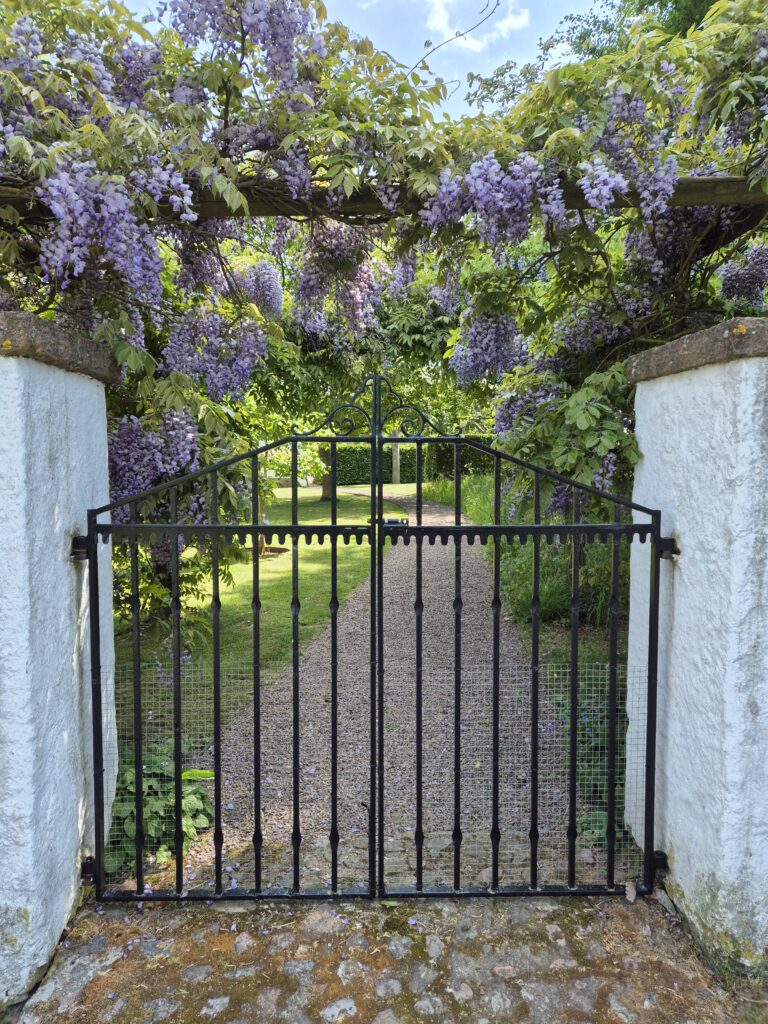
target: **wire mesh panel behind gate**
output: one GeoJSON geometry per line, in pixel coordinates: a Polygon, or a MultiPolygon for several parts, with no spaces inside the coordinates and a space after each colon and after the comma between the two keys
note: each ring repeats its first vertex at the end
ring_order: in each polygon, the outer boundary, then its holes
{"type": "Polygon", "coordinates": [[[198,899],[621,892],[629,879],[646,891],[652,882],[656,640],[660,543],[658,513],[579,485],[466,437],[442,434],[423,413],[403,403],[385,380],[375,376],[317,427],[88,514],[91,605],[114,601],[116,663],[110,664],[111,638],[99,636],[99,616],[92,615],[97,892],[104,899],[198,899]],[[627,552],[640,544],[652,569],[645,636],[626,641],[627,552]],[[529,474],[531,499],[529,522],[510,521],[503,495],[513,473],[529,474]],[[301,452],[321,448],[328,466],[329,499],[301,485],[301,452]],[[425,478],[431,445],[446,450],[453,472],[450,499],[427,500],[437,487],[425,478]],[[349,443],[364,446],[368,479],[352,487],[339,486],[339,454],[349,443]],[[482,523],[465,517],[462,496],[473,456],[488,497],[482,523]],[[393,447],[408,445],[414,485],[393,489],[384,480],[393,447]],[[222,496],[228,487],[246,496],[246,521],[233,521],[222,496]],[[541,498],[553,482],[569,498],[565,513],[548,513],[541,498]],[[270,475],[276,458],[289,469],[285,488],[275,491],[270,475]],[[613,512],[605,523],[589,512],[588,498],[613,512]],[[97,554],[104,543],[112,546],[112,575],[97,554]],[[568,621],[549,625],[557,600],[568,621]],[[597,593],[608,595],[605,608],[594,608],[597,593]]]}

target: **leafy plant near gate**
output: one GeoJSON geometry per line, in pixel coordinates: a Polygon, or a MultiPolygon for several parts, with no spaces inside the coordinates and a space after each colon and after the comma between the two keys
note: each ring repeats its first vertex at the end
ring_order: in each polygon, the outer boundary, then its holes
{"type": "MultiPolygon", "coordinates": [[[[144,852],[153,855],[156,865],[164,865],[172,855],[175,831],[175,800],[173,747],[167,746],[144,752],[143,764],[144,852]]],[[[112,824],[109,843],[104,856],[105,871],[111,875],[123,875],[135,869],[136,805],[136,778],[133,749],[126,749],[120,757],[121,768],[118,774],[115,798],[112,807],[112,824]]],[[[185,851],[201,830],[208,828],[212,823],[214,814],[212,802],[201,781],[213,777],[213,772],[202,769],[188,769],[182,773],[182,825],[185,851]]]]}
{"type": "MultiPolygon", "coordinates": [[[[590,808],[577,818],[577,831],[579,843],[584,846],[601,846],[606,844],[608,779],[608,734],[609,716],[608,693],[609,682],[607,674],[600,673],[592,684],[589,692],[580,694],[578,712],[576,778],[581,804],[590,808]]],[[[617,767],[615,790],[615,818],[617,834],[621,833],[624,821],[625,777],[623,763],[626,729],[626,684],[620,677],[617,683],[617,767]]],[[[566,676],[563,676],[563,688],[555,697],[562,723],[565,747],[570,721],[570,695],[566,676]]]]}
{"type": "MultiPolygon", "coordinates": [[[[596,626],[608,624],[612,587],[612,545],[595,543],[585,546],[580,578],[579,618],[581,622],[596,626]]],[[[569,622],[571,614],[571,585],[570,570],[571,548],[544,542],[540,546],[540,568],[539,591],[541,622],[569,622]]],[[[523,546],[518,543],[505,544],[502,550],[501,583],[503,600],[516,622],[531,622],[531,599],[533,583],[533,546],[530,542],[523,546]]],[[[625,607],[629,581],[629,554],[627,545],[621,545],[619,568],[619,606],[625,607]]]]}

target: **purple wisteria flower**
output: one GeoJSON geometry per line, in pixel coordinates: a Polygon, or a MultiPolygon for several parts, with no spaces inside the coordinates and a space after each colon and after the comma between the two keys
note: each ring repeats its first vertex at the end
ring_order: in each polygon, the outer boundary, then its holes
{"type": "Polygon", "coordinates": [[[463,388],[484,377],[496,379],[523,361],[527,353],[527,347],[512,317],[506,314],[497,315],[481,314],[472,317],[462,325],[461,338],[449,360],[449,364],[456,374],[458,382],[463,388]]]}
{"type": "Polygon", "coordinates": [[[592,159],[581,164],[581,169],[585,172],[578,180],[587,201],[591,207],[602,212],[607,212],[613,205],[616,193],[624,191],[628,188],[628,183],[624,175],[608,167],[602,155],[598,153],[592,159]]]}
{"type": "Polygon", "coordinates": [[[239,399],[244,395],[252,380],[254,373],[263,363],[267,348],[266,340],[258,325],[250,321],[241,321],[231,324],[220,314],[211,310],[199,310],[185,317],[171,328],[160,366],[161,373],[177,372],[184,373],[198,383],[204,382],[206,392],[216,402],[224,398],[239,399]]]}
{"type": "Polygon", "coordinates": [[[256,305],[263,317],[277,319],[281,316],[283,307],[283,292],[279,274],[275,265],[267,261],[261,261],[241,272],[236,273],[233,282],[236,290],[256,305]]]}
{"type": "MultiPolygon", "coordinates": [[[[195,471],[199,464],[199,442],[197,424],[188,412],[168,411],[163,417],[157,429],[153,429],[134,416],[123,417],[109,436],[109,466],[111,499],[117,501],[148,490],[164,479],[195,471]]],[[[130,515],[129,508],[117,509],[114,518],[118,521],[126,521],[130,515]]]]}
{"type": "Polygon", "coordinates": [[[752,305],[759,307],[764,305],[764,296],[768,280],[768,246],[756,245],[747,251],[742,261],[730,261],[723,266],[720,272],[723,297],[731,299],[743,299],[752,305]]]}

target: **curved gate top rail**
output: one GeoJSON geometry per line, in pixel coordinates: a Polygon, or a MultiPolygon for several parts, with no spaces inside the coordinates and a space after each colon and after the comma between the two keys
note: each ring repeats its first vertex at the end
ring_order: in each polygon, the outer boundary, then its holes
{"type": "Polygon", "coordinates": [[[385,376],[373,374],[366,378],[362,386],[349,400],[334,407],[316,427],[307,432],[301,432],[295,424],[291,434],[193,472],[175,478],[138,493],[90,510],[94,517],[126,507],[167,491],[192,483],[290,444],[311,442],[326,445],[333,443],[363,443],[382,442],[387,444],[446,443],[473,449],[530,473],[535,479],[544,478],[569,487],[581,494],[602,498],[615,506],[643,513],[651,517],[661,515],[658,511],[574,480],[547,468],[520,459],[483,443],[475,437],[457,432],[450,434],[443,431],[419,408],[403,401],[385,376]]]}
{"type": "Polygon", "coordinates": [[[95,811],[95,885],[100,899],[195,899],[461,895],[611,894],[623,892],[626,870],[619,855],[629,824],[624,804],[622,719],[628,678],[619,660],[621,543],[635,540],[646,543],[651,565],[647,639],[647,676],[643,692],[642,826],[631,829],[643,848],[638,891],[650,892],[654,881],[654,790],[659,598],[658,562],[672,544],[661,537],[661,513],[501,452],[472,436],[445,433],[421,410],[403,400],[384,376],[370,375],[351,398],[334,409],[312,430],[291,435],[88,512],[88,537],[81,539],[89,564],[95,811]],[[253,717],[253,866],[250,884],[226,888],[225,782],[222,771],[226,724],[222,709],[228,683],[222,668],[221,543],[250,541],[253,656],[250,668],[253,717]],[[369,752],[366,865],[352,889],[341,881],[340,844],[345,823],[338,795],[344,781],[339,752],[339,555],[349,543],[370,545],[369,676],[365,695],[369,752]],[[190,699],[182,656],[182,550],[191,539],[210,555],[212,648],[210,661],[213,836],[212,885],[194,887],[185,873],[183,708],[190,699]],[[303,863],[302,703],[309,683],[303,678],[300,654],[300,544],[330,543],[329,613],[330,825],[327,837],[330,860],[327,885],[306,884],[303,863]],[[265,883],[264,785],[271,766],[263,763],[261,638],[264,631],[260,543],[277,541],[291,546],[291,695],[290,865],[279,884],[265,883]],[[150,683],[143,659],[141,552],[149,545],[167,544],[171,649],[168,684],[173,786],[173,886],[149,892],[144,870],[151,839],[145,827],[144,791],[150,769],[145,765],[143,704],[150,683]],[[131,625],[129,756],[134,778],[134,886],[118,889],[105,867],[112,795],[105,783],[103,681],[99,605],[106,579],[98,539],[121,546],[131,625]],[[386,750],[393,750],[386,728],[388,683],[385,608],[385,543],[412,545],[414,574],[412,681],[415,719],[414,749],[395,749],[387,758],[401,757],[416,801],[409,843],[415,856],[411,878],[403,882],[388,874],[386,750]],[[488,705],[490,758],[482,799],[488,798],[488,879],[481,887],[467,879],[464,792],[467,771],[462,699],[471,670],[463,661],[462,632],[468,595],[463,588],[462,551],[475,542],[491,546],[492,598],[488,604],[491,628],[484,699],[488,705]],[[430,847],[429,766],[424,755],[424,690],[431,668],[425,653],[430,621],[424,615],[425,574],[436,571],[428,550],[434,545],[453,547],[450,575],[453,583],[450,708],[451,780],[450,881],[436,885],[427,878],[430,847]],[[502,653],[502,549],[513,541],[531,545],[530,648],[525,717],[512,731],[527,735],[525,877],[510,879],[503,851],[512,826],[502,805],[510,752],[501,726],[505,707],[511,698],[502,653]],[[605,731],[604,770],[596,806],[589,803],[580,779],[584,726],[584,667],[580,660],[581,601],[586,544],[608,545],[611,585],[605,689],[600,707],[589,704],[605,731]],[[563,671],[558,704],[547,695],[541,647],[542,542],[556,546],[566,560],[570,593],[570,661],[563,671]],[[541,814],[541,728],[545,714],[561,714],[568,790],[561,877],[545,877],[541,814]],[[339,522],[338,459],[342,444],[368,445],[368,524],[339,522]],[[328,523],[299,522],[299,453],[302,445],[322,445],[327,452],[330,494],[328,523]],[[450,523],[425,522],[423,492],[425,445],[452,446],[454,497],[450,523]],[[405,443],[415,448],[415,515],[392,520],[385,512],[385,451],[405,443]],[[260,516],[261,458],[282,447],[290,452],[290,523],[269,525],[260,516]],[[463,458],[468,450],[488,456],[492,522],[468,523],[462,515],[463,458]],[[219,486],[229,469],[240,464],[250,482],[249,522],[219,522],[219,486]],[[503,519],[503,482],[516,469],[531,474],[531,522],[511,524],[503,519]],[[571,513],[561,522],[546,518],[542,505],[543,480],[571,489],[571,513]],[[577,857],[585,842],[581,820],[598,822],[602,877],[586,871],[577,857]],[[582,521],[586,497],[598,497],[614,511],[607,522],[582,521]],[[204,497],[193,520],[184,501],[192,490],[204,497]],[[142,522],[142,502],[151,509],[142,522]]]}

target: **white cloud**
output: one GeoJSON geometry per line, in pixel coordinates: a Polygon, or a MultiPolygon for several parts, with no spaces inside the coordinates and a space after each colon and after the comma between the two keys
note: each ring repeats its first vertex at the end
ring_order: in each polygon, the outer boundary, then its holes
{"type": "MultiPolygon", "coordinates": [[[[516,0],[506,0],[497,13],[476,33],[456,38],[455,44],[471,51],[481,52],[500,39],[505,39],[513,32],[527,27],[530,21],[528,9],[519,7],[516,0]],[[500,15],[499,21],[495,19],[500,15]]],[[[458,26],[451,23],[451,8],[455,6],[456,0],[425,0],[428,11],[426,22],[427,29],[434,34],[436,43],[455,36],[457,31],[465,30],[473,23],[470,19],[466,25],[458,26]]]]}

